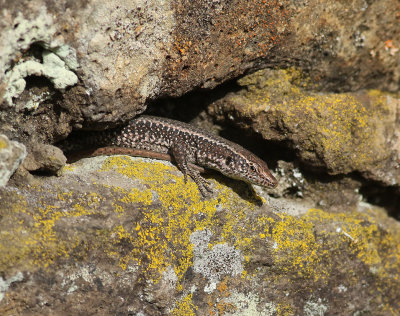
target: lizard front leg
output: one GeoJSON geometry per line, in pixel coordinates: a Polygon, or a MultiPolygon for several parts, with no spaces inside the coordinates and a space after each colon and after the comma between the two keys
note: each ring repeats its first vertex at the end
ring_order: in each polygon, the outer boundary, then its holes
{"type": "Polygon", "coordinates": [[[184,175],[184,180],[186,184],[187,180],[187,174],[191,177],[197,185],[200,191],[203,196],[207,196],[209,192],[212,193],[212,189],[210,187],[210,183],[206,179],[201,176],[199,171],[188,165],[188,156],[186,148],[184,144],[178,143],[174,143],[171,148],[171,153],[178,167],[184,175]]]}

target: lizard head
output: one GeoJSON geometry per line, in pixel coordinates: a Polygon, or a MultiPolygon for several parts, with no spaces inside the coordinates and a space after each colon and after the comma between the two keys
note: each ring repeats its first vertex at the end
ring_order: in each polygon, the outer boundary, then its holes
{"type": "Polygon", "coordinates": [[[267,163],[262,160],[253,154],[251,152],[248,156],[247,154],[244,165],[242,168],[247,169],[247,173],[245,181],[258,185],[266,187],[275,187],[278,183],[276,179],[272,174],[268,167],[267,163]]]}
{"type": "Polygon", "coordinates": [[[278,183],[276,179],[272,174],[268,167],[267,163],[262,160],[252,153],[247,150],[243,148],[239,148],[236,145],[236,149],[240,149],[234,154],[225,156],[225,168],[221,168],[223,173],[230,177],[238,179],[244,181],[248,183],[254,184],[266,187],[275,187],[278,183]]]}

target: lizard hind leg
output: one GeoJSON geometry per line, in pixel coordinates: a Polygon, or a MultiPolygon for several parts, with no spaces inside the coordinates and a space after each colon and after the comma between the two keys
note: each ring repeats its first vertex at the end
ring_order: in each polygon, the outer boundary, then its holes
{"type": "Polygon", "coordinates": [[[183,174],[185,183],[187,183],[187,178],[188,174],[191,177],[198,187],[200,192],[201,192],[202,196],[206,196],[210,193],[212,193],[212,188],[211,190],[210,184],[206,179],[201,176],[199,171],[191,167],[188,163],[187,154],[185,150],[185,146],[181,144],[175,144],[171,149],[171,153],[178,167],[183,174]]]}

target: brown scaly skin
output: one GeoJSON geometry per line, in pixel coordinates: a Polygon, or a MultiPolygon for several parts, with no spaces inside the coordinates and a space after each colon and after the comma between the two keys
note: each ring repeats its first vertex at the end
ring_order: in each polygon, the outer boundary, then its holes
{"type": "MultiPolygon", "coordinates": [[[[203,195],[212,192],[207,181],[201,176],[199,170],[193,167],[193,165],[214,169],[231,178],[238,179],[253,184],[269,187],[276,187],[277,181],[268,168],[265,162],[239,145],[194,126],[182,122],[164,118],[143,115],[130,121],[126,126],[108,131],[92,133],[86,138],[80,139],[77,145],[94,147],[109,146],[120,148],[131,148],[139,151],[154,152],[153,157],[157,158],[167,160],[168,155],[172,156],[178,167],[183,172],[186,182],[188,174],[195,181],[203,195]]],[[[77,149],[70,146],[66,149],[77,149]]]]}

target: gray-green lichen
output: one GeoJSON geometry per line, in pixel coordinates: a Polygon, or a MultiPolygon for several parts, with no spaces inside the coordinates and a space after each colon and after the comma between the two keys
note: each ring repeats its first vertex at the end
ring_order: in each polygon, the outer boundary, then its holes
{"type": "Polygon", "coordinates": [[[246,293],[241,293],[233,289],[231,295],[221,300],[225,304],[234,304],[238,310],[232,313],[227,313],[224,315],[231,316],[270,316],[277,315],[277,308],[275,303],[270,302],[264,303],[260,303],[260,298],[258,294],[250,292],[245,294],[246,293]]]}
{"type": "Polygon", "coordinates": [[[3,279],[0,275],[0,302],[2,301],[5,295],[5,293],[8,289],[9,287],[12,283],[22,281],[24,277],[22,272],[18,272],[13,276],[7,279],[3,279]]]}
{"type": "Polygon", "coordinates": [[[7,73],[5,77],[8,84],[4,98],[10,107],[13,103],[11,99],[19,96],[24,91],[26,84],[25,78],[32,75],[39,76],[43,76],[49,79],[53,84],[56,89],[61,90],[74,85],[78,82],[78,77],[66,67],[66,63],[58,56],[52,52],[45,50],[42,52],[43,63],[35,60],[30,60],[17,64],[12,70],[7,73]]]}
{"type": "Polygon", "coordinates": [[[310,300],[305,303],[304,308],[304,315],[309,316],[323,316],[327,312],[328,308],[323,302],[320,298],[316,301],[314,301],[310,300]]]}
{"type": "MultiPolygon", "coordinates": [[[[26,84],[25,78],[30,75],[43,76],[50,80],[56,89],[62,90],[77,83],[78,79],[73,70],[77,69],[78,63],[74,49],[64,44],[59,39],[55,39],[54,35],[56,31],[53,21],[53,17],[42,6],[37,13],[25,18],[20,12],[14,20],[6,9],[2,13],[3,23],[10,25],[2,31],[0,38],[0,67],[3,71],[0,74],[0,81],[5,83],[6,88],[5,93],[2,97],[8,106],[13,106],[13,98],[17,98],[21,94],[25,88],[26,84]],[[28,51],[32,44],[36,44],[43,48],[42,57],[42,61],[30,56],[28,51]],[[19,59],[21,61],[14,64],[19,59]]],[[[30,109],[37,107],[39,100],[35,100],[27,103],[24,107],[30,109]]]]}
{"type": "Polygon", "coordinates": [[[5,30],[4,30],[0,36],[0,51],[2,52],[0,55],[0,68],[4,71],[9,70],[17,54],[29,48],[31,44],[39,42],[44,43],[50,43],[55,30],[52,16],[46,12],[45,7],[41,7],[36,17],[25,18],[20,11],[14,20],[6,9],[2,13],[3,22],[12,26],[5,30]],[[12,21],[12,25],[8,20],[13,20],[12,21]]]}
{"type": "Polygon", "coordinates": [[[194,245],[193,252],[194,257],[193,266],[193,270],[198,273],[200,273],[209,280],[210,284],[204,289],[205,292],[210,293],[216,288],[216,284],[221,280],[223,276],[228,275],[236,276],[241,274],[243,270],[242,261],[243,257],[239,251],[225,243],[221,244],[216,244],[211,250],[209,247],[209,242],[212,235],[211,231],[207,230],[199,230],[192,233],[190,237],[190,241],[194,245]]]}

